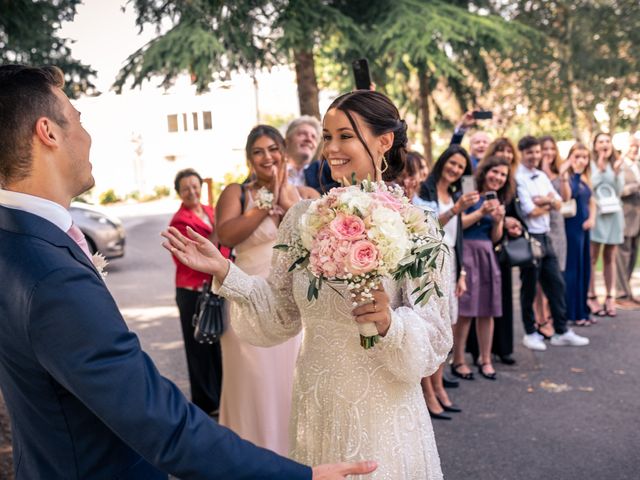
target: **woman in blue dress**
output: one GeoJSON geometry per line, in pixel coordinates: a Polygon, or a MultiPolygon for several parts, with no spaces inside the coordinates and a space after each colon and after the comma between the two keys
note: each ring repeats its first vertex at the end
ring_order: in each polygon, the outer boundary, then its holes
{"type": "Polygon", "coordinates": [[[567,160],[570,164],[570,178],[571,196],[576,202],[576,215],[565,219],[565,226],[567,245],[566,267],[565,271],[567,319],[579,326],[586,326],[591,324],[587,301],[591,270],[590,239],[590,230],[595,225],[596,209],[595,201],[590,188],[590,161],[588,148],[582,144],[576,143],[571,147],[567,160]]]}

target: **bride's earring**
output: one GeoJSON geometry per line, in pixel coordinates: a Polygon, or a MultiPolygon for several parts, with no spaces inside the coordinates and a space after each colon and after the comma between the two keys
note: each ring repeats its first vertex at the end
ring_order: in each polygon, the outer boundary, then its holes
{"type": "Polygon", "coordinates": [[[389,166],[387,160],[385,156],[384,155],[381,157],[381,161],[380,163],[382,167],[380,171],[380,174],[382,174],[387,171],[389,166]]]}

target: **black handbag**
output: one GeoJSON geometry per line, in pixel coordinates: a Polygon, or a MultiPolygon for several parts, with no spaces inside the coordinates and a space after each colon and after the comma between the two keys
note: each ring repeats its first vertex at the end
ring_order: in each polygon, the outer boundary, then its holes
{"type": "Polygon", "coordinates": [[[209,280],[203,284],[203,289],[198,298],[195,312],[193,317],[192,324],[195,328],[194,333],[194,338],[197,342],[211,344],[218,342],[224,330],[224,323],[223,319],[224,307],[224,299],[210,291],[211,284],[209,280]]]}
{"type": "Polygon", "coordinates": [[[539,241],[531,237],[527,231],[524,231],[522,236],[514,238],[505,235],[502,241],[495,248],[500,263],[509,265],[512,267],[528,267],[535,266],[540,258],[544,256],[543,248],[539,241]]]}

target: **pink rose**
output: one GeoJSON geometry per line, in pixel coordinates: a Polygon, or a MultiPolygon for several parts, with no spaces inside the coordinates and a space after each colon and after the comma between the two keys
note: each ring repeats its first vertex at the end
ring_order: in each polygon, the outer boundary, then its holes
{"type": "Polygon", "coordinates": [[[360,240],[353,244],[347,258],[347,267],[350,273],[357,275],[367,273],[375,269],[378,264],[378,251],[374,244],[367,240],[360,240]]]}
{"type": "Polygon", "coordinates": [[[344,240],[356,240],[364,238],[365,230],[365,224],[359,217],[352,215],[348,215],[340,213],[336,217],[329,225],[331,232],[338,238],[344,240]]]}
{"type": "Polygon", "coordinates": [[[387,192],[374,192],[370,194],[374,199],[385,207],[395,211],[400,211],[403,207],[403,203],[398,198],[391,194],[387,192]]]}

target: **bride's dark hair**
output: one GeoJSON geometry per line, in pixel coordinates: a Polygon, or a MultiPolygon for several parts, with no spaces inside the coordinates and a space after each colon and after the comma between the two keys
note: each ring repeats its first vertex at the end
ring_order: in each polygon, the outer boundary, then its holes
{"type": "Polygon", "coordinates": [[[381,93],[367,90],[357,90],[342,95],[335,99],[327,110],[335,108],[345,113],[357,137],[364,147],[369,155],[375,168],[375,160],[355,122],[352,113],[358,113],[371,129],[374,135],[378,136],[390,132],[394,132],[394,138],[392,146],[384,155],[388,166],[385,171],[383,164],[382,179],[386,181],[394,181],[403,170],[406,156],[407,138],[407,125],[400,117],[398,110],[388,97],[381,93]]]}

